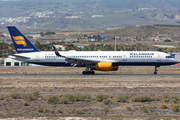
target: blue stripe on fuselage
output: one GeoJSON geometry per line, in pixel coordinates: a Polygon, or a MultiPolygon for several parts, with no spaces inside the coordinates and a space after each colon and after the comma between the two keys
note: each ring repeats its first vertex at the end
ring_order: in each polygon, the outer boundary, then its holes
{"type": "MultiPolygon", "coordinates": [[[[174,62],[116,62],[111,64],[113,64],[113,66],[160,66],[173,65],[177,63],[174,62]]],[[[60,62],[31,62],[31,63],[40,65],[49,66],[57,66],[68,67],[73,66],[72,63],[60,62]]],[[[82,66],[80,67],[84,67],[86,66],[82,66]]]]}

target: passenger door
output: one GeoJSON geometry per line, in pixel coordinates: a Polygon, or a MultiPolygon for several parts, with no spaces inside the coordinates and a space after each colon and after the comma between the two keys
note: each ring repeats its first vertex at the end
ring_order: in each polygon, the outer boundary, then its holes
{"type": "Polygon", "coordinates": [[[36,59],[36,61],[39,61],[39,58],[37,54],[36,59]]]}
{"type": "Polygon", "coordinates": [[[161,58],[159,54],[157,60],[157,61],[161,61],[161,58]]]}
{"type": "Polygon", "coordinates": [[[127,59],[126,55],[123,55],[123,61],[127,61],[127,59]]]}

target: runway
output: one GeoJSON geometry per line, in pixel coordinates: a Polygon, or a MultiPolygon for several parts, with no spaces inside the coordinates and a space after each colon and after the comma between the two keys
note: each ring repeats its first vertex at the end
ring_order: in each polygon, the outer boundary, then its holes
{"type": "MultiPolygon", "coordinates": [[[[61,93],[66,94],[108,94],[106,93],[111,94],[180,94],[180,92],[38,92],[41,94],[63,94],[61,93]]],[[[5,94],[3,93],[7,94],[16,93],[22,94],[33,93],[31,92],[0,92],[0,94],[5,94]]]]}
{"type": "Polygon", "coordinates": [[[160,76],[163,77],[161,76],[166,77],[166,76],[169,77],[180,77],[180,74],[156,74],[158,75],[150,74],[100,74],[90,75],[74,74],[0,74],[0,77],[156,77],[160,76]]]}

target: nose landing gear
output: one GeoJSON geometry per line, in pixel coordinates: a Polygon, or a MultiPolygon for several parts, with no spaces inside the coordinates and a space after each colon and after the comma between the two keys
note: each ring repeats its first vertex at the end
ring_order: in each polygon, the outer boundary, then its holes
{"type": "Polygon", "coordinates": [[[156,76],[158,69],[157,71],[157,66],[155,66],[154,76],[155,74],[156,76]]]}

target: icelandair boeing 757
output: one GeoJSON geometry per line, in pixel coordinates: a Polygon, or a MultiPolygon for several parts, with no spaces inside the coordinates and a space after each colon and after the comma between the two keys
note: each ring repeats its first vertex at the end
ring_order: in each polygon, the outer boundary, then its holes
{"type": "Polygon", "coordinates": [[[78,67],[85,67],[85,71],[82,72],[83,75],[86,75],[95,74],[94,70],[105,71],[117,71],[119,66],[155,66],[155,69],[154,74],[157,74],[157,67],[169,65],[173,65],[177,63],[177,61],[171,56],[167,54],[162,52],[152,51],[64,51],[58,52],[56,48],[53,45],[54,51],[49,52],[45,51],[41,51],[36,48],[15,26],[8,26],[8,29],[15,47],[17,54],[16,54],[9,56],[13,59],[26,62],[40,65],[51,66],[60,66],[65,67],[69,66],[78,67]]]}

